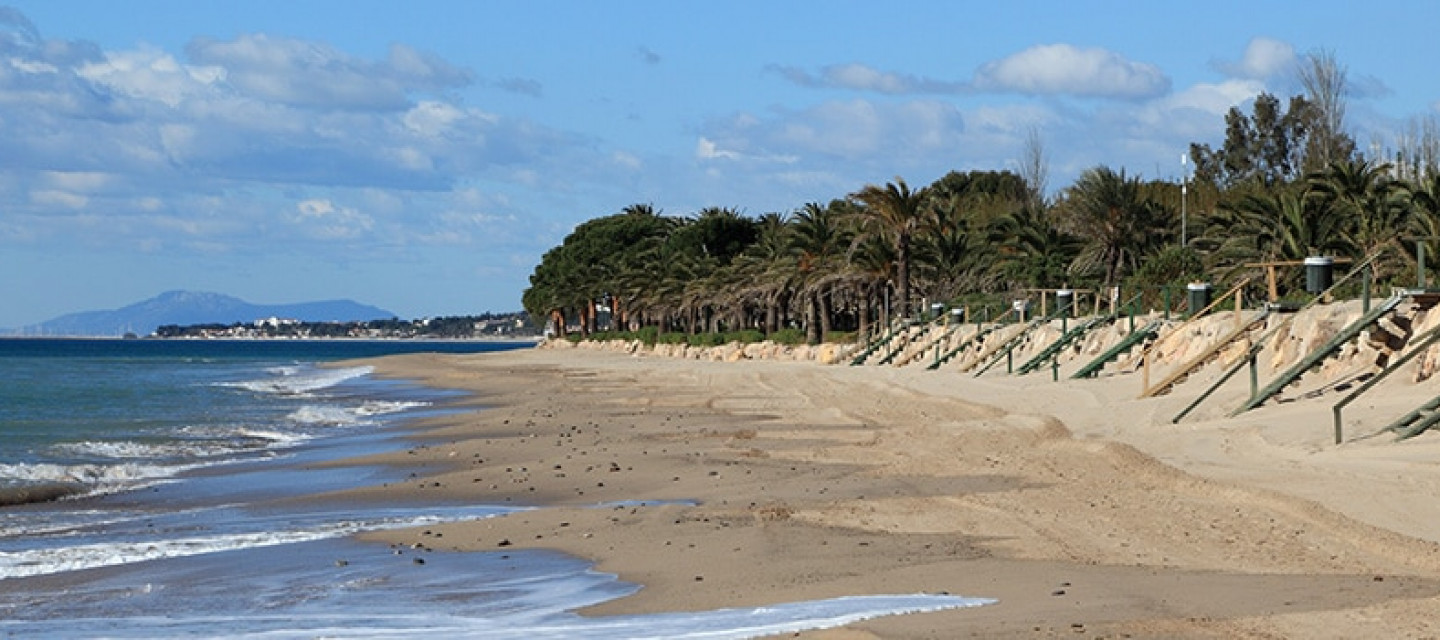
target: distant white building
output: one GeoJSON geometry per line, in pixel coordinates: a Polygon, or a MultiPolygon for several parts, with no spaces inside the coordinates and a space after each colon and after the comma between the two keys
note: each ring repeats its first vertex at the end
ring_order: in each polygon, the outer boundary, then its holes
{"type": "Polygon", "coordinates": [[[300,321],[295,319],[283,319],[272,316],[272,317],[261,319],[254,321],[255,327],[260,329],[269,328],[279,328],[283,326],[291,326],[300,324],[300,321]]]}

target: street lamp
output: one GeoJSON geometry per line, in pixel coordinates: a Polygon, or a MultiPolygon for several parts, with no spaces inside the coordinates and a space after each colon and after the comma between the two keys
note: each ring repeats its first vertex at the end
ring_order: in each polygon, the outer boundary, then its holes
{"type": "Polygon", "coordinates": [[[1188,158],[1186,154],[1182,154],[1180,158],[1182,166],[1182,217],[1181,240],[1181,247],[1187,246],[1187,220],[1186,201],[1188,181],[1188,158]]]}

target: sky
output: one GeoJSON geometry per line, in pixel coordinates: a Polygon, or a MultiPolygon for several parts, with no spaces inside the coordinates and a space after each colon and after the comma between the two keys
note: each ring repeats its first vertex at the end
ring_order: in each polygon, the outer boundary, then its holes
{"type": "Polygon", "coordinates": [[[681,1],[285,0],[34,0],[0,5],[0,327],[18,328],[70,312],[118,308],[171,290],[214,291],[265,304],[350,298],[412,318],[521,310],[520,296],[541,256],[581,222],[642,202],[679,217],[716,205],[752,215],[790,211],[900,178],[919,187],[951,171],[1018,169],[1031,131],[1044,149],[1051,194],[1088,168],[1104,165],[1144,177],[1179,181],[1190,142],[1221,143],[1224,112],[1264,91],[1284,98],[1301,92],[1294,70],[1305,55],[1325,50],[1346,68],[1349,81],[1347,127],[1363,150],[1389,148],[1408,123],[1437,116],[1440,3],[1402,0],[1375,7],[1348,2],[901,1],[681,1]]]}

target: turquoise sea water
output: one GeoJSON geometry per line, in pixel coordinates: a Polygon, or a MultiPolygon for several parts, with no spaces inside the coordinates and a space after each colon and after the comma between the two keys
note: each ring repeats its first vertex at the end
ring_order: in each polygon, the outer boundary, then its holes
{"type": "Polygon", "coordinates": [[[760,609],[601,619],[582,619],[568,611],[633,592],[636,587],[592,571],[584,562],[555,553],[437,553],[359,543],[350,537],[357,532],[490,516],[508,510],[504,506],[443,503],[351,506],[285,499],[400,478],[395,469],[316,467],[317,462],[406,447],[401,421],[443,411],[456,394],[373,377],[368,366],[325,366],[326,362],[412,351],[476,353],[527,346],[486,342],[216,341],[0,340],[0,637],[598,637],[742,637],[827,626],[876,615],[981,604],[976,600],[944,596],[886,596],[785,604],[760,609]]]}

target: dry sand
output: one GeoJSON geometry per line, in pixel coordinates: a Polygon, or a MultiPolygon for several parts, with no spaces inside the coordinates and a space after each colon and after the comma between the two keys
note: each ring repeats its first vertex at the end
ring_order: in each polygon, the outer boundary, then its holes
{"type": "MultiPolygon", "coordinates": [[[[584,350],[533,350],[471,356],[404,355],[376,361],[380,373],[473,392],[473,410],[419,424],[417,446],[379,461],[414,468],[413,481],[349,492],[347,499],[445,496],[480,502],[546,506],[493,519],[370,535],[372,539],[450,549],[552,548],[594,560],[598,569],[646,586],[638,594],[584,611],[588,614],[710,609],[856,594],[942,592],[1000,600],[980,608],[882,618],[800,636],[810,638],[1099,637],[1124,638],[1440,637],[1440,434],[1400,443],[1378,438],[1332,446],[1328,400],[1291,402],[1224,419],[1223,401],[1176,427],[1168,420],[1194,393],[1137,401],[1137,375],[1055,383],[1046,375],[981,377],[905,368],[823,366],[806,362],[702,362],[584,350]],[[596,507],[620,499],[648,501],[650,506],[596,507]]],[[[1346,416],[1410,406],[1427,392],[1412,385],[1409,396],[1357,403],[1346,416]]]]}

